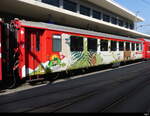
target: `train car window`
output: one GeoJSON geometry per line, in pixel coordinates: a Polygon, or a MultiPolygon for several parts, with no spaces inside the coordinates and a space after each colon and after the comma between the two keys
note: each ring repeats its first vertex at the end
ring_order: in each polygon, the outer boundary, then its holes
{"type": "Polygon", "coordinates": [[[140,48],[138,43],[137,45],[136,43],[136,50],[139,51],[140,49],[138,48],[140,48]]]}
{"type": "Polygon", "coordinates": [[[132,43],[132,51],[135,51],[135,43],[132,43]]]}
{"type": "Polygon", "coordinates": [[[88,38],[88,51],[97,51],[97,39],[92,38],[88,38]]]}
{"type": "Polygon", "coordinates": [[[124,51],[124,42],[119,42],[119,51],[124,51]]]}
{"type": "Polygon", "coordinates": [[[62,43],[61,36],[62,35],[53,35],[53,52],[61,52],[62,48],[62,44],[60,43],[62,43]]]}
{"type": "Polygon", "coordinates": [[[150,45],[148,50],[149,52],[150,50],[150,45]]]}
{"type": "Polygon", "coordinates": [[[141,43],[140,45],[140,49],[142,52],[143,48],[143,45],[141,43]]]}
{"type": "Polygon", "coordinates": [[[40,51],[40,33],[38,32],[36,32],[36,50],[39,51],[40,51]]]}
{"type": "Polygon", "coordinates": [[[30,33],[27,29],[26,32],[25,36],[27,36],[25,38],[29,41],[26,41],[26,48],[29,52],[31,49],[31,31],[30,33]]]}
{"type": "Polygon", "coordinates": [[[83,51],[83,37],[76,36],[72,36],[70,37],[71,41],[71,51],[83,51]]]}
{"type": "Polygon", "coordinates": [[[111,41],[111,51],[117,51],[117,42],[115,41],[111,41]]]}
{"type": "Polygon", "coordinates": [[[126,44],[126,51],[130,51],[130,43],[128,41],[126,44]]]}
{"type": "Polygon", "coordinates": [[[101,40],[101,51],[108,51],[108,40],[101,40]]]}

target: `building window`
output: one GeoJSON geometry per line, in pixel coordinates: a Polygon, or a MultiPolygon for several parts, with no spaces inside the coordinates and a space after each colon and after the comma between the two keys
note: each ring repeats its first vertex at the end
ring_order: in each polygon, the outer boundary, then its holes
{"type": "Polygon", "coordinates": [[[90,8],[80,5],[80,14],[87,15],[85,16],[90,16],[90,8]]]}
{"type": "Polygon", "coordinates": [[[110,16],[105,14],[103,16],[103,21],[110,22],[110,16]]]}
{"type": "Polygon", "coordinates": [[[132,43],[132,51],[135,51],[135,43],[132,43]]]}
{"type": "Polygon", "coordinates": [[[59,7],[60,5],[59,1],[60,2],[59,0],[42,0],[42,2],[48,4],[53,5],[59,7]]]}
{"type": "Polygon", "coordinates": [[[97,51],[97,39],[92,38],[88,38],[88,51],[97,51]]]}
{"type": "Polygon", "coordinates": [[[119,51],[124,51],[124,42],[119,42],[119,51]]]}
{"type": "Polygon", "coordinates": [[[117,18],[113,17],[111,17],[111,23],[117,25],[117,18]]]}
{"type": "Polygon", "coordinates": [[[62,48],[62,44],[60,43],[62,43],[61,36],[62,35],[53,35],[53,52],[61,52],[62,48]]]}
{"type": "Polygon", "coordinates": [[[118,20],[118,22],[119,26],[123,26],[124,24],[122,20],[118,20]]]}
{"type": "Polygon", "coordinates": [[[117,42],[115,41],[111,41],[111,51],[117,51],[117,42]]]}
{"type": "Polygon", "coordinates": [[[134,24],[130,24],[130,29],[134,30],[132,29],[134,29],[134,24]]]}
{"type": "Polygon", "coordinates": [[[125,24],[125,28],[129,28],[129,25],[127,21],[125,24]]]}
{"type": "Polygon", "coordinates": [[[126,51],[130,51],[130,43],[128,41],[126,44],[126,51]]]}
{"type": "Polygon", "coordinates": [[[101,51],[108,51],[108,40],[101,40],[101,51]]]}
{"type": "Polygon", "coordinates": [[[76,36],[72,36],[70,37],[71,41],[71,51],[83,51],[83,44],[84,46],[83,41],[83,37],[76,36]]]}
{"type": "Polygon", "coordinates": [[[75,3],[69,0],[64,0],[64,4],[63,2],[64,6],[64,9],[69,10],[75,12],[77,12],[77,3],[75,3]]]}
{"type": "Polygon", "coordinates": [[[93,10],[93,18],[100,19],[101,19],[101,12],[100,12],[93,10]]]}

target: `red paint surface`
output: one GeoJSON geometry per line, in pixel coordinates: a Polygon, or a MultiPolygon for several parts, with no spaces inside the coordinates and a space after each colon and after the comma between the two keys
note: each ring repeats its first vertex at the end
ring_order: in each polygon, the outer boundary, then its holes
{"type": "Polygon", "coordinates": [[[144,46],[143,51],[143,58],[146,59],[150,59],[150,41],[148,41],[143,38],[139,39],[142,40],[144,43],[143,48],[144,46]]]}

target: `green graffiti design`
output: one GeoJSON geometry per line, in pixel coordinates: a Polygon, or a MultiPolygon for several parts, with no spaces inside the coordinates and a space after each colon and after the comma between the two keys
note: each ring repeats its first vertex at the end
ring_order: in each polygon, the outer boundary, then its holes
{"type": "Polygon", "coordinates": [[[61,64],[61,60],[59,58],[55,58],[51,61],[49,61],[48,67],[50,68],[54,66],[60,65],[61,64]]]}

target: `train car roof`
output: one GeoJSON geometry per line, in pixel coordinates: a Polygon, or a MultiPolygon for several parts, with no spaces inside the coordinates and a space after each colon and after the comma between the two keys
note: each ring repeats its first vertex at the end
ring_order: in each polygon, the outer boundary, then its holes
{"type": "Polygon", "coordinates": [[[150,42],[150,40],[148,39],[143,39],[147,42],[150,42]]]}
{"type": "Polygon", "coordinates": [[[66,32],[77,33],[89,35],[94,36],[100,36],[108,38],[112,38],[117,39],[131,41],[140,42],[144,42],[143,41],[133,38],[126,37],[115,35],[109,34],[98,32],[91,31],[87,30],[74,28],[65,26],[58,25],[54,24],[50,24],[41,22],[36,22],[21,20],[21,25],[24,26],[35,27],[42,28],[46,29],[55,30],[66,32]]]}

